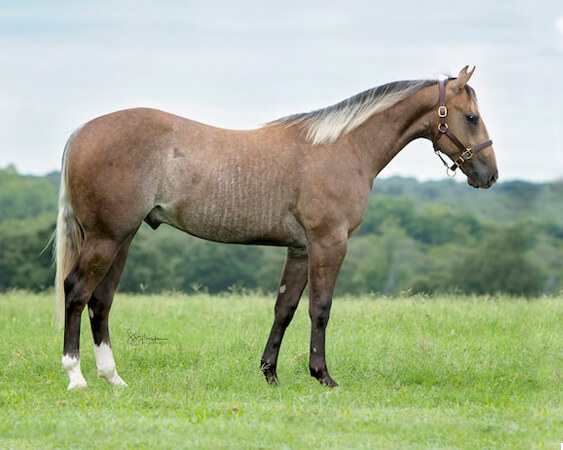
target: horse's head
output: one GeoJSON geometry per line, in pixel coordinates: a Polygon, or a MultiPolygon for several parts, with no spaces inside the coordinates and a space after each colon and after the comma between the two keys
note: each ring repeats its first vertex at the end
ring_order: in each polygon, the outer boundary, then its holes
{"type": "Polygon", "coordinates": [[[457,78],[450,79],[439,83],[440,97],[440,105],[433,124],[435,132],[433,141],[435,149],[439,156],[440,151],[446,154],[454,163],[447,171],[454,171],[458,168],[466,174],[468,183],[475,188],[489,188],[497,181],[498,173],[494,151],[485,125],[479,111],[475,93],[467,83],[475,70],[468,71],[467,66],[460,71],[457,78]]]}

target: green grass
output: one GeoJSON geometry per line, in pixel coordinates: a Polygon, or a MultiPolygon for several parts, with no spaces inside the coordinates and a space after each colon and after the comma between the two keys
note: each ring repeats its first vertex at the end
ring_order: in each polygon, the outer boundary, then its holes
{"type": "Polygon", "coordinates": [[[282,384],[278,389],[267,386],[258,367],[273,315],[273,299],[259,296],[228,296],[186,295],[136,296],[118,294],[111,316],[112,342],[119,372],[130,387],[114,390],[97,378],[89,326],[84,315],[82,341],[82,370],[90,387],[84,392],[66,392],[68,380],[60,368],[62,332],[52,327],[52,295],[16,292],[0,295],[0,448],[166,448],[189,447],[222,448],[543,448],[558,449],[563,439],[562,371],[563,367],[563,297],[530,300],[501,298],[338,298],[334,301],[327,343],[329,370],[342,387],[330,391],[308,376],[309,322],[305,298],[285,337],[277,370],[282,384]],[[131,345],[130,333],[165,339],[157,344],[131,345]]]}

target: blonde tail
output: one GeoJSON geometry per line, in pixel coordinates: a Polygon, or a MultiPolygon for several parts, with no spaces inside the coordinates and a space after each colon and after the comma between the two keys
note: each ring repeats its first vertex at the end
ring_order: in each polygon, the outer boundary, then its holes
{"type": "Polygon", "coordinates": [[[55,290],[56,296],[56,321],[59,327],[63,325],[65,314],[65,299],[64,280],[71,271],[77,260],[82,246],[83,238],[82,230],[77,220],[69,200],[66,183],[67,166],[66,162],[69,148],[75,136],[79,130],[76,130],[68,140],[64,150],[60,184],[59,205],[55,239],[54,254],[56,262],[55,290]]]}

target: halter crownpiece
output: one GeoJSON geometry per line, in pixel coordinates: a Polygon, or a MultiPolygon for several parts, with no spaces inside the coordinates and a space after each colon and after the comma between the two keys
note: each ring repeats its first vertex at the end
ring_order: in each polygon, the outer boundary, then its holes
{"type": "Polygon", "coordinates": [[[447,174],[450,176],[451,171],[455,177],[455,170],[468,160],[472,158],[474,154],[492,145],[492,139],[471,148],[465,147],[452,131],[450,131],[446,119],[448,114],[448,110],[446,106],[445,95],[445,81],[440,79],[438,83],[439,89],[439,105],[438,110],[439,122],[436,134],[433,140],[433,145],[435,153],[439,157],[446,168],[447,174]],[[437,142],[443,135],[446,135],[462,152],[460,156],[454,160],[453,164],[449,166],[441,155],[441,151],[438,147],[437,142]]]}

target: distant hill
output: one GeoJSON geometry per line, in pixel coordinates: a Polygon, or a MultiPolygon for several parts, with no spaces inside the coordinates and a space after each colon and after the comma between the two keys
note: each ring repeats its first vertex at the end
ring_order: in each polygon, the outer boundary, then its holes
{"type": "Polygon", "coordinates": [[[450,179],[435,181],[420,182],[412,178],[394,177],[386,179],[375,179],[372,194],[376,196],[403,197],[411,199],[418,208],[428,204],[435,204],[448,207],[453,212],[467,212],[473,214],[478,220],[502,223],[508,223],[523,219],[544,220],[550,220],[563,226],[563,181],[547,183],[535,183],[523,181],[511,181],[501,182],[487,190],[476,189],[471,187],[464,182],[460,182],[450,179]]]}
{"type": "MultiPolygon", "coordinates": [[[[394,295],[407,291],[431,293],[454,291],[479,294],[506,293],[516,295],[556,294],[563,290],[563,182],[535,183],[520,181],[502,182],[487,191],[471,188],[466,183],[450,180],[420,182],[411,178],[395,177],[375,180],[360,232],[349,241],[347,258],[339,274],[337,293],[360,294],[372,292],[394,295]]],[[[120,289],[131,292],[160,292],[166,290],[186,291],[203,289],[213,293],[245,288],[275,290],[285,254],[281,248],[216,244],[193,238],[170,227],[162,226],[155,232],[143,224],[132,244],[120,289]]],[[[53,276],[50,252],[42,252],[55,226],[60,173],[54,172],[42,177],[21,175],[12,167],[0,170],[0,290],[15,288],[39,290],[52,286],[53,276]]]]}

